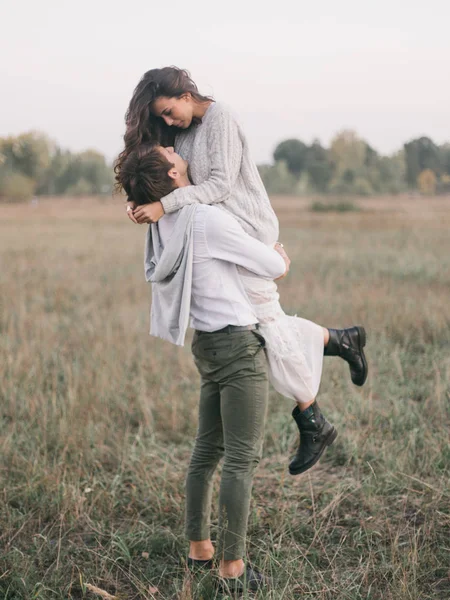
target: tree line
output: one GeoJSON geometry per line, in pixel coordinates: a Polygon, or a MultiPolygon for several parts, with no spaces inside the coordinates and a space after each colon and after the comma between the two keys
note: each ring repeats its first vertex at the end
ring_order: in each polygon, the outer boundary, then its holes
{"type": "Polygon", "coordinates": [[[414,190],[426,195],[450,192],[450,143],[438,146],[429,137],[420,137],[404,144],[402,149],[388,156],[381,155],[353,131],[346,129],[335,136],[328,148],[323,147],[317,139],[310,146],[297,139],[290,139],[280,142],[273,153],[274,164],[259,166],[262,178],[269,193],[301,194],[305,193],[371,195],[376,194],[394,194],[414,190]]]}
{"type": "Polygon", "coordinates": [[[60,147],[43,133],[33,131],[16,136],[0,138],[0,200],[13,201],[27,200],[36,195],[69,195],[73,196],[107,194],[111,193],[114,180],[112,165],[108,164],[104,156],[95,150],[91,150],[75,153],[65,150],[60,147]]]}
{"type": "MultiPolygon", "coordinates": [[[[288,139],[278,144],[273,155],[273,164],[258,166],[264,183],[269,193],[286,194],[343,194],[347,195],[396,194],[410,190],[414,190],[427,195],[450,192],[450,143],[438,146],[429,137],[420,137],[404,144],[402,149],[388,156],[381,155],[353,131],[345,130],[336,135],[327,149],[317,139],[309,145],[297,139],[288,139]]],[[[35,195],[68,195],[72,196],[106,194],[111,194],[114,181],[113,165],[108,163],[102,154],[94,150],[88,150],[76,153],[61,148],[43,133],[33,131],[16,136],[0,138],[0,201],[19,201],[29,199],[35,195]]]]}

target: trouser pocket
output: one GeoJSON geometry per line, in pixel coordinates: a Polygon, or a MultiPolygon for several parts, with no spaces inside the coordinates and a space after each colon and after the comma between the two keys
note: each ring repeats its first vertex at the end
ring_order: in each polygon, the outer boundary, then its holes
{"type": "Polygon", "coordinates": [[[251,333],[257,338],[260,343],[262,348],[265,348],[266,346],[266,341],[263,335],[256,330],[251,330],[251,333]]]}

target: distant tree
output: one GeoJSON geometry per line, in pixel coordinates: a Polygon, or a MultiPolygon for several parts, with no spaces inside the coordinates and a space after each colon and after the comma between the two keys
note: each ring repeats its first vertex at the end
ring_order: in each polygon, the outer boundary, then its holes
{"type": "Polygon", "coordinates": [[[60,148],[44,134],[34,131],[19,135],[0,138],[0,197],[19,200],[27,198],[34,194],[102,194],[111,192],[114,178],[112,167],[108,165],[103,155],[94,150],[88,150],[75,154],[60,148]]]}
{"type": "Polygon", "coordinates": [[[63,151],[58,148],[53,156],[49,167],[45,184],[40,190],[42,193],[59,194],[85,195],[89,193],[94,194],[102,194],[111,190],[113,182],[113,171],[107,164],[103,155],[93,150],[88,150],[77,154],[73,154],[67,151],[63,151]]]}
{"type": "Polygon", "coordinates": [[[371,181],[377,192],[384,193],[397,194],[406,190],[406,172],[405,155],[403,149],[389,156],[380,156],[377,163],[376,172],[376,184],[371,177],[371,181]]]}
{"type": "Polygon", "coordinates": [[[442,170],[441,155],[439,148],[429,137],[421,137],[404,144],[405,157],[406,163],[406,176],[408,184],[412,187],[416,187],[419,175],[422,171],[430,169],[436,174],[440,174],[442,170]]]}
{"type": "Polygon", "coordinates": [[[262,180],[266,189],[269,194],[295,194],[296,184],[298,180],[289,170],[285,161],[281,160],[272,165],[263,165],[258,167],[262,180]]]}
{"type": "Polygon", "coordinates": [[[67,172],[73,155],[68,151],[63,150],[57,146],[51,156],[50,163],[44,175],[38,183],[37,193],[53,195],[58,194],[64,194],[68,186],[67,177],[68,177],[67,172]]]}
{"type": "Polygon", "coordinates": [[[95,193],[92,183],[81,177],[76,183],[68,187],[65,193],[70,196],[87,196],[91,195],[95,193]]]}
{"type": "Polygon", "coordinates": [[[343,182],[349,185],[353,184],[355,180],[356,176],[355,170],[348,168],[342,173],[341,177],[343,182]]]}
{"type": "Polygon", "coordinates": [[[368,196],[372,195],[375,191],[369,180],[362,177],[358,177],[353,181],[352,189],[353,193],[359,196],[368,196]]]}
{"type": "Polygon", "coordinates": [[[358,174],[366,165],[369,145],[363,140],[352,130],[344,130],[337,134],[332,140],[330,148],[330,156],[335,168],[335,174],[339,179],[345,172],[352,171],[358,174]]]}
{"type": "Polygon", "coordinates": [[[7,170],[0,168],[0,200],[8,202],[18,202],[28,200],[32,198],[35,190],[35,181],[27,176],[9,169],[7,170]]]}
{"type": "Polygon", "coordinates": [[[450,142],[439,147],[440,159],[442,169],[443,173],[450,175],[450,142]]]}
{"type": "Polygon", "coordinates": [[[446,173],[442,174],[439,180],[438,186],[439,192],[448,194],[449,192],[450,194],[450,175],[446,173]]]}
{"type": "Polygon", "coordinates": [[[319,140],[314,140],[311,146],[307,148],[306,163],[306,171],[310,181],[315,190],[322,193],[326,192],[333,175],[333,166],[331,162],[329,152],[320,144],[319,140]]]}
{"type": "Polygon", "coordinates": [[[377,167],[379,159],[379,155],[377,151],[372,148],[368,143],[364,142],[365,144],[365,166],[369,168],[373,167],[377,167]]]}
{"type": "Polygon", "coordinates": [[[362,139],[353,130],[344,130],[339,133],[333,138],[330,148],[330,156],[334,169],[334,175],[329,187],[330,192],[338,194],[358,194],[369,195],[375,191],[370,181],[370,173],[376,163],[378,156],[376,152],[362,139]]]}
{"type": "Polygon", "coordinates": [[[78,154],[77,159],[79,161],[81,178],[87,181],[92,187],[93,193],[100,194],[110,190],[113,182],[113,172],[111,168],[106,162],[105,157],[100,153],[94,150],[88,150],[78,154]]]}
{"type": "Polygon", "coordinates": [[[420,191],[423,195],[434,195],[436,191],[437,179],[436,175],[434,171],[430,169],[424,169],[419,175],[417,180],[417,184],[420,191]]]}
{"type": "Polygon", "coordinates": [[[32,131],[15,137],[11,136],[0,140],[0,152],[3,166],[11,171],[19,173],[38,182],[43,176],[50,163],[50,156],[53,148],[53,144],[48,137],[38,132],[32,131]]]}
{"type": "Polygon", "coordinates": [[[367,196],[373,194],[374,190],[370,182],[365,178],[360,176],[356,177],[353,171],[348,170],[345,177],[335,178],[331,181],[329,188],[329,192],[333,194],[356,195],[360,195],[367,196]]]}
{"type": "Polygon", "coordinates": [[[307,145],[297,139],[289,139],[280,143],[276,148],[273,155],[275,162],[281,161],[285,161],[289,172],[296,176],[300,175],[306,166],[307,154],[307,145]]]}

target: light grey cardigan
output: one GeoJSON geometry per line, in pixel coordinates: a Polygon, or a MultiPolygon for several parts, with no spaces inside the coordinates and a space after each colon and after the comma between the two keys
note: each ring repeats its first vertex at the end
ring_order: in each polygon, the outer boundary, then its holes
{"type": "Polygon", "coordinates": [[[146,281],[152,283],[152,297],[150,334],[178,345],[184,345],[186,331],[189,323],[191,301],[193,256],[193,230],[194,216],[198,205],[194,204],[185,207],[180,210],[172,235],[163,248],[157,224],[153,224],[148,227],[145,248],[144,264],[146,281]]]}
{"type": "Polygon", "coordinates": [[[193,125],[188,130],[179,132],[176,137],[175,149],[189,164],[189,174],[194,185],[178,188],[161,199],[165,212],[170,213],[192,203],[214,204],[221,209],[226,210],[234,216],[248,234],[266,244],[272,244],[278,239],[279,229],[278,220],[274,212],[255,163],[251,157],[249,148],[244,132],[232,112],[223,103],[215,102],[208,107],[200,125],[193,125]]]}

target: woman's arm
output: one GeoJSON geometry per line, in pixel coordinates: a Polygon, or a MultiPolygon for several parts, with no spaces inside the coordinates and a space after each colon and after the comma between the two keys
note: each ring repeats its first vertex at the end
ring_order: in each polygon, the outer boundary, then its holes
{"type": "Polygon", "coordinates": [[[197,202],[207,204],[220,203],[229,197],[240,171],[243,151],[243,143],[237,122],[228,111],[223,111],[221,107],[216,107],[217,113],[211,121],[210,129],[207,133],[207,146],[204,150],[205,154],[205,159],[210,161],[210,176],[206,181],[198,185],[190,186],[177,189],[161,199],[165,213],[171,213],[186,205],[197,202]]]}

